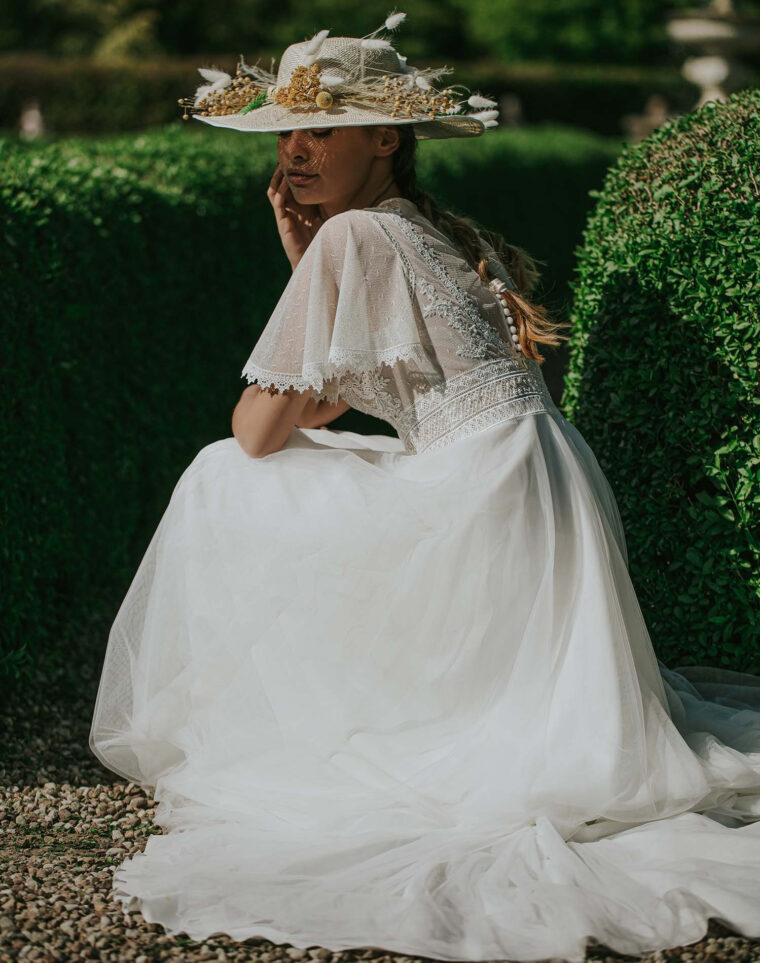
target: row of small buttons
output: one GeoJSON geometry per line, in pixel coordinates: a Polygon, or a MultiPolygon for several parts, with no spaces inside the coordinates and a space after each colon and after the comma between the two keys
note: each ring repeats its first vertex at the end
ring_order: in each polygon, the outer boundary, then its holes
{"type": "Polygon", "coordinates": [[[496,293],[503,310],[509,328],[511,339],[514,344],[517,351],[522,351],[516,325],[505,300],[502,295],[502,292],[508,289],[507,285],[502,281],[498,279],[493,279],[489,284],[490,289],[496,293]]]}

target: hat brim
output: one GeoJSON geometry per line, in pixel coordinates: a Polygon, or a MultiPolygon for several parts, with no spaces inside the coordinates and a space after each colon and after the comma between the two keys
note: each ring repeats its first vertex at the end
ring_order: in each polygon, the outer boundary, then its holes
{"type": "Polygon", "coordinates": [[[386,114],[349,105],[333,105],[328,108],[287,108],[277,104],[268,104],[245,113],[203,116],[199,114],[191,115],[196,119],[215,127],[254,132],[276,132],[304,129],[348,126],[413,124],[416,139],[440,139],[445,138],[479,136],[486,130],[486,125],[475,117],[464,115],[440,115],[432,120],[428,119],[392,117],[386,114]]]}

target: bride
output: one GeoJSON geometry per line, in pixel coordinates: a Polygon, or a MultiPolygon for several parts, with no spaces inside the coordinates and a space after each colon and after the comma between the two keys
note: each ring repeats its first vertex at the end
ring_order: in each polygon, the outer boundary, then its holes
{"type": "MultiPolygon", "coordinates": [[[[219,933],[336,950],[362,947],[447,960],[582,960],[593,941],[635,956],[700,940],[713,917],[748,936],[760,936],[760,677],[703,667],[670,669],[657,659],[628,573],[625,538],[613,492],[581,433],[558,412],[543,382],[538,345],[559,343],[558,328],[528,298],[535,275],[530,258],[498,237],[438,208],[413,180],[416,138],[479,135],[495,123],[491,109],[467,113],[430,83],[436,72],[411,69],[386,39],[328,37],[322,32],[285,50],[277,77],[241,63],[236,77],[209,70],[191,106],[195,117],[214,126],[277,133],[278,165],[267,192],[292,274],[243,370],[248,382],[232,415],[232,435],[202,449],[181,476],[112,626],[94,712],[89,746],[107,768],[153,791],[162,832],[115,870],[114,897],[164,928],[199,940],[219,933]],[[350,407],[388,421],[398,435],[367,435],[325,427],[350,407]]],[[[473,95],[467,105],[486,109],[494,103],[473,95]]]]}

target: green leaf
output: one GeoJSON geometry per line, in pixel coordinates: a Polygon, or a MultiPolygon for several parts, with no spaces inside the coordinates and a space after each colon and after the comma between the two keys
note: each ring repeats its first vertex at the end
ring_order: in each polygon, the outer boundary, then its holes
{"type": "Polygon", "coordinates": [[[266,100],[267,96],[267,92],[262,90],[249,103],[249,104],[240,111],[241,114],[245,114],[252,110],[261,106],[266,100]]]}

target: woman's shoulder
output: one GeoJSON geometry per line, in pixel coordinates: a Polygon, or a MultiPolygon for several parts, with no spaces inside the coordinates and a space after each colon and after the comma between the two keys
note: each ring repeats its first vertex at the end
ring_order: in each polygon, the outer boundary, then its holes
{"type": "Polygon", "coordinates": [[[406,259],[403,237],[410,229],[404,218],[398,217],[392,209],[385,207],[352,208],[332,215],[321,224],[309,246],[325,254],[332,260],[343,262],[359,259],[369,267],[372,262],[379,263],[406,259]]]}
{"type": "Polygon", "coordinates": [[[358,208],[351,208],[333,215],[326,219],[317,232],[325,240],[344,237],[349,232],[367,233],[376,235],[380,232],[388,233],[388,229],[401,229],[408,224],[412,224],[416,233],[421,233],[423,217],[417,206],[411,200],[400,197],[392,197],[373,206],[358,208]]]}
{"type": "Polygon", "coordinates": [[[369,256],[379,253],[381,246],[388,241],[373,215],[374,211],[368,208],[355,208],[336,213],[327,218],[318,228],[309,246],[324,250],[330,254],[345,256],[354,253],[365,253],[369,256]]]}
{"type": "Polygon", "coordinates": [[[367,232],[375,231],[377,223],[376,212],[386,210],[382,208],[351,208],[332,215],[323,222],[315,236],[321,236],[326,240],[343,237],[349,232],[367,232]]]}
{"type": "Polygon", "coordinates": [[[379,274],[393,270],[403,271],[409,279],[423,276],[442,279],[451,269],[460,274],[467,271],[462,252],[447,235],[437,228],[425,217],[416,204],[407,198],[392,197],[372,207],[346,209],[326,219],[316,233],[312,244],[327,254],[330,260],[346,264],[358,259],[369,274],[379,274]]]}

